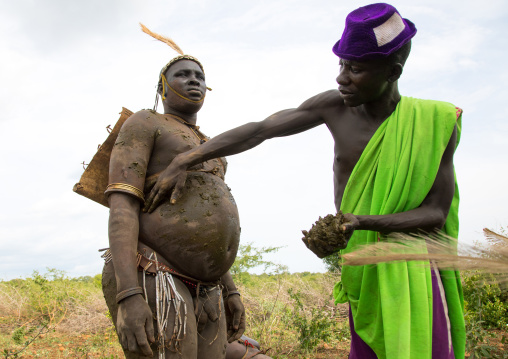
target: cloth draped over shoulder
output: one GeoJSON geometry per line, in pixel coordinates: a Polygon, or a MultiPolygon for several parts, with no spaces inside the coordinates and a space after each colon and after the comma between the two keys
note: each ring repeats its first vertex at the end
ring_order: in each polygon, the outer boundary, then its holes
{"type": "MultiPolygon", "coordinates": [[[[431,189],[437,174],[442,156],[457,124],[457,145],[460,139],[461,111],[450,103],[402,97],[394,112],[378,129],[366,147],[354,169],[346,186],[341,205],[342,212],[358,215],[382,215],[404,212],[419,207],[431,189]]],[[[360,266],[343,266],[341,281],[335,285],[334,294],[336,303],[350,302],[356,332],[374,351],[379,358],[395,359],[406,358],[416,359],[423,358],[430,359],[432,355],[432,286],[430,269],[421,262],[409,261],[360,266]]],[[[462,289],[458,271],[440,271],[448,307],[455,358],[464,358],[465,338],[462,289]]],[[[455,193],[443,232],[455,239],[458,235],[458,214],[459,194],[455,178],[455,193]]],[[[349,253],[359,245],[377,242],[381,236],[378,232],[358,230],[354,233],[347,247],[342,253],[349,253]]],[[[422,239],[421,251],[426,253],[426,246],[422,239]]]]}

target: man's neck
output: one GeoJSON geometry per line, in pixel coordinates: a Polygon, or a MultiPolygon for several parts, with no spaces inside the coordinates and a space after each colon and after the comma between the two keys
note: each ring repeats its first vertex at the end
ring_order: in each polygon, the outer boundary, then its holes
{"type": "Polygon", "coordinates": [[[380,98],[372,102],[361,105],[358,109],[364,113],[366,117],[374,121],[378,122],[378,121],[382,122],[386,119],[395,111],[396,107],[400,100],[401,96],[398,90],[398,88],[396,81],[391,88],[386,91],[380,98]]]}
{"type": "Polygon", "coordinates": [[[164,114],[169,114],[177,116],[181,118],[187,122],[188,123],[194,125],[196,125],[197,121],[197,113],[194,113],[190,114],[175,110],[175,109],[164,106],[165,110],[164,109],[164,114]]]}

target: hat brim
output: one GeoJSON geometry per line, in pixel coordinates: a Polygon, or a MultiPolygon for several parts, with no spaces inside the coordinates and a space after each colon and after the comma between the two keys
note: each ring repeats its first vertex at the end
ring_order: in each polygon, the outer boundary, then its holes
{"type": "MultiPolygon", "coordinates": [[[[344,53],[339,50],[339,45],[341,40],[337,41],[332,50],[334,54],[341,58],[346,60],[357,61],[363,61],[379,59],[384,58],[390,55],[394,52],[398,50],[408,42],[414,37],[417,31],[415,25],[411,21],[407,19],[403,19],[409,28],[409,32],[405,31],[393,40],[399,42],[399,43],[388,51],[376,51],[364,53],[360,55],[344,53]],[[402,39],[398,37],[403,36],[402,39]]],[[[385,47],[390,44],[388,44],[383,46],[385,47]]]]}

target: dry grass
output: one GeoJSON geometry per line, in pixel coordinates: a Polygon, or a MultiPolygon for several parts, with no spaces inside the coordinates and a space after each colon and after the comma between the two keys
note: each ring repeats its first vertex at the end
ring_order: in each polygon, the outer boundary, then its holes
{"type": "Polygon", "coordinates": [[[305,328],[304,318],[310,320],[320,320],[330,324],[328,330],[320,333],[309,328],[309,335],[314,335],[318,338],[327,334],[331,334],[330,339],[320,344],[316,349],[310,351],[315,356],[320,349],[343,349],[348,346],[348,324],[347,317],[348,309],[347,305],[334,306],[331,294],[333,286],[338,279],[338,275],[328,274],[301,274],[255,277],[255,282],[240,286],[248,320],[247,335],[251,336],[257,340],[266,348],[272,348],[271,354],[277,353],[278,357],[283,358],[308,352],[301,348],[301,333],[305,328]],[[290,291],[297,294],[304,308],[299,309],[295,301],[290,295],[290,291]]]}
{"type": "MultiPolygon", "coordinates": [[[[81,282],[64,278],[37,283],[32,277],[28,279],[0,283],[0,350],[8,349],[14,352],[23,349],[23,358],[75,358],[79,357],[98,358],[123,358],[99,285],[92,282],[81,282]],[[50,317],[48,311],[53,319],[50,325],[55,330],[38,337],[24,350],[24,343],[35,337],[36,331],[30,332],[30,328],[40,328],[41,319],[50,317]],[[13,338],[17,335],[21,340],[16,342],[13,338]],[[40,306],[37,311],[34,302],[40,306]]],[[[276,359],[304,358],[313,359],[347,358],[349,348],[348,305],[333,306],[331,294],[334,283],[338,280],[338,275],[302,273],[295,274],[248,276],[239,286],[246,309],[248,324],[246,334],[258,340],[263,348],[272,348],[267,354],[276,359]],[[326,340],[322,340],[315,348],[310,350],[302,349],[300,335],[305,323],[302,318],[324,322],[327,326],[324,332],[313,332],[317,337],[330,334],[326,340]],[[291,289],[301,301],[303,307],[299,308],[293,297],[289,293],[291,289]]]]}
{"type": "Polygon", "coordinates": [[[416,236],[405,234],[395,234],[386,241],[362,246],[352,252],[342,256],[344,265],[363,265],[394,261],[424,261],[421,265],[428,265],[431,260],[439,269],[450,269],[463,271],[472,270],[478,270],[496,275],[496,280],[500,283],[508,281],[508,237],[484,228],[485,241],[483,245],[478,244],[474,245],[458,244],[456,239],[440,234],[436,235],[416,236]]]}
{"type": "MultiPolygon", "coordinates": [[[[91,353],[112,353],[110,355],[121,353],[100,287],[91,281],[86,282],[63,278],[53,279],[37,275],[36,277],[0,283],[0,348],[8,348],[14,350],[22,349],[25,342],[35,337],[42,326],[48,323],[51,331],[39,337],[23,351],[24,355],[36,357],[37,351],[53,355],[58,352],[59,357],[72,357],[82,350],[91,353]]],[[[347,307],[335,307],[331,297],[332,287],[338,277],[330,274],[283,274],[275,276],[249,276],[245,283],[239,286],[246,309],[248,326],[246,334],[260,342],[263,348],[271,348],[269,355],[278,358],[326,358],[333,353],[333,357],[347,357],[348,340],[346,334],[348,330],[347,307]],[[311,318],[318,313],[334,324],[326,330],[332,334],[335,329],[337,335],[311,350],[304,350],[300,347],[299,332],[303,323],[293,321],[297,312],[300,318],[311,318]],[[288,293],[290,289],[299,295],[304,309],[298,312],[295,303],[288,293]]]]}
{"type": "Polygon", "coordinates": [[[58,325],[57,329],[62,332],[67,333],[79,334],[86,333],[98,333],[112,326],[111,319],[107,316],[108,309],[101,293],[93,293],[87,302],[78,304],[74,306],[66,318],[58,325]]]}
{"type": "Polygon", "coordinates": [[[95,282],[85,282],[68,278],[58,278],[52,280],[38,274],[31,278],[14,280],[6,282],[0,282],[0,331],[4,333],[11,332],[19,328],[30,328],[45,325],[53,329],[64,332],[83,333],[93,333],[101,331],[110,326],[111,322],[107,315],[107,308],[101,291],[95,282]]]}

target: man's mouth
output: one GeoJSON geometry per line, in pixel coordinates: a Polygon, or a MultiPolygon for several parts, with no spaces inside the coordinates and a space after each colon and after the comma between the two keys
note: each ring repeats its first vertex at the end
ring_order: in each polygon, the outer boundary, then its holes
{"type": "Polygon", "coordinates": [[[348,90],[341,88],[339,88],[339,90],[340,94],[343,99],[348,99],[354,96],[354,93],[348,90]]]}
{"type": "Polygon", "coordinates": [[[188,93],[191,95],[197,95],[201,96],[202,95],[202,91],[198,89],[192,88],[188,90],[188,93]]]}

